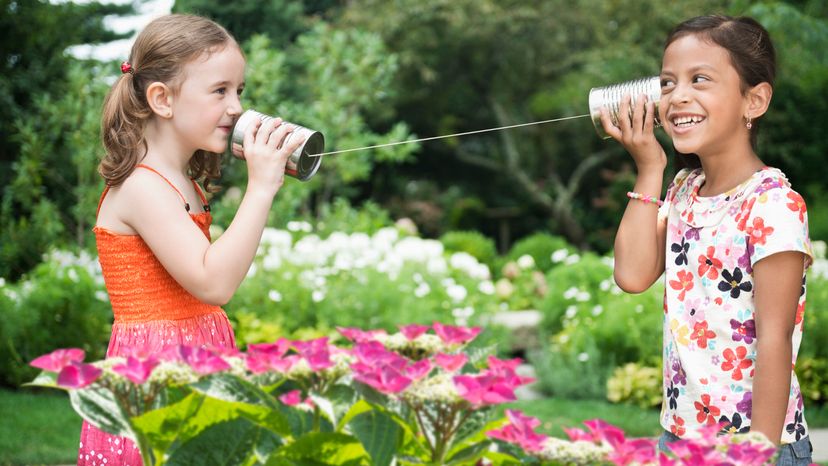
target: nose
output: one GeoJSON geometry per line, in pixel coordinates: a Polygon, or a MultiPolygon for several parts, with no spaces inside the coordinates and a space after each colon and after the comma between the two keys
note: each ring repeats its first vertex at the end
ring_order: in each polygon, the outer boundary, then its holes
{"type": "Polygon", "coordinates": [[[679,103],[685,103],[689,102],[690,98],[690,86],[686,84],[680,82],[675,85],[675,87],[670,95],[670,103],[674,104],[679,103]]]}
{"type": "Polygon", "coordinates": [[[229,104],[227,110],[228,115],[235,117],[239,116],[242,112],[242,108],[239,96],[237,94],[229,104]]]}

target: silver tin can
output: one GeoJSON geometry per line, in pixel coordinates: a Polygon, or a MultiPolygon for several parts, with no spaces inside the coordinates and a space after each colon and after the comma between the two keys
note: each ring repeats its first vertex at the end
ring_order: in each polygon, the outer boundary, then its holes
{"type": "Polygon", "coordinates": [[[658,115],[659,102],[661,97],[661,85],[659,76],[653,76],[624,82],[607,86],[592,88],[589,93],[589,106],[591,119],[599,136],[605,139],[611,137],[604,131],[601,121],[600,109],[605,106],[609,111],[612,123],[617,127],[621,102],[624,95],[629,94],[632,98],[632,105],[640,94],[645,94],[649,100],[655,102],[655,109],[654,122],[656,127],[662,126],[658,115]]]}
{"type": "MultiPolygon", "coordinates": [[[[304,142],[289,156],[284,173],[301,181],[307,181],[315,175],[321,163],[321,157],[317,155],[324,152],[324,136],[320,132],[291,123],[295,125],[295,129],[285,137],[283,144],[288,144],[293,137],[305,137],[304,142]]],[[[245,132],[248,126],[259,119],[264,123],[274,117],[252,110],[247,110],[240,116],[233,129],[231,139],[231,152],[238,156],[242,153],[245,132]]]]}

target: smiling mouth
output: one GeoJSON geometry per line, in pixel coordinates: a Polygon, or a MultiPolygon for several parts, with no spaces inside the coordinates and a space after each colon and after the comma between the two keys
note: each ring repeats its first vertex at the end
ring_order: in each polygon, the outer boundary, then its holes
{"type": "Polygon", "coordinates": [[[693,116],[683,116],[675,117],[671,118],[671,122],[675,127],[680,128],[689,128],[694,126],[700,123],[706,119],[706,118],[702,116],[695,115],[693,116]]]}

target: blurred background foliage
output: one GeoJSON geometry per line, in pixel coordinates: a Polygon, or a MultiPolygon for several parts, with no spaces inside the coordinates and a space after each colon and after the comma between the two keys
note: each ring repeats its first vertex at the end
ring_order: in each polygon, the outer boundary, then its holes
{"type": "MultiPolygon", "coordinates": [[[[752,14],[770,30],[779,51],[779,75],[772,106],[761,132],[759,151],[766,163],[781,167],[810,204],[812,237],[828,237],[828,197],[819,168],[828,144],[821,134],[828,114],[828,8],[820,1],[701,0],[693,3],[620,0],[522,2],[518,0],[285,0],[220,2],[216,0],[176,0],[172,11],[197,13],[214,18],[240,39],[248,58],[246,106],[278,115],[324,132],[329,151],[586,113],[589,88],[658,73],[664,36],[675,23],[700,13],[752,14]]],[[[635,169],[620,145],[597,138],[588,118],[571,121],[326,157],[317,176],[308,183],[289,183],[277,199],[270,225],[279,226],[292,219],[314,219],[336,198],[358,207],[369,201],[387,211],[392,218],[411,217],[423,236],[437,238],[453,230],[475,231],[492,239],[502,255],[517,241],[538,231],[554,233],[580,249],[608,253],[635,169]]],[[[103,186],[94,171],[102,151],[97,127],[102,98],[118,71],[117,64],[75,59],[65,52],[67,46],[122,38],[104,27],[104,16],[130,14],[134,5],[2,1],[0,95],[7,109],[0,118],[0,182],[0,276],[13,280],[35,267],[50,246],[89,248],[96,197],[103,186]]],[[[227,158],[223,181],[226,188],[244,187],[243,164],[227,158]]],[[[227,226],[239,191],[225,188],[214,201],[226,204],[217,221],[227,226]]]]}
{"type": "MultiPolygon", "coordinates": [[[[631,160],[617,143],[598,139],[588,119],[325,157],[318,174],[307,184],[290,179],[277,197],[268,225],[290,238],[280,256],[262,250],[254,272],[227,308],[242,342],[333,333],[336,325],[393,327],[397,324],[436,320],[486,325],[496,312],[534,308],[542,314],[537,345],[522,350],[538,370],[541,390],[552,396],[604,398],[609,380],[613,399],[646,405],[654,403],[652,368],[660,366],[661,287],[634,296],[619,293],[611,278],[612,240],[635,175],[631,160]],[[390,227],[400,234],[394,242],[435,252],[434,264],[408,255],[395,275],[354,265],[350,274],[335,266],[343,257],[328,254],[320,263],[294,263],[288,258],[340,247],[342,242],[363,247],[390,227]],[[629,379],[643,382],[631,389],[629,379]]],[[[773,101],[760,135],[759,152],[765,162],[783,169],[809,204],[811,238],[828,239],[828,193],[821,168],[828,144],[823,134],[828,115],[828,6],[822,1],[699,0],[691,3],[648,0],[604,0],[524,2],[517,0],[176,0],[172,11],[209,15],[238,37],[248,59],[244,105],[324,132],[328,151],[587,113],[589,88],[658,73],[664,38],[672,26],[688,17],[712,12],[754,16],[770,30],[778,51],[779,71],[773,101]]],[[[118,63],[76,59],[65,51],[70,45],[104,42],[124,36],[105,29],[103,17],[134,13],[134,5],[0,0],[0,97],[5,111],[0,116],[0,305],[0,385],[15,386],[31,376],[26,361],[58,346],[81,346],[100,357],[108,340],[109,308],[95,265],[91,228],[103,183],[95,170],[102,153],[99,135],[100,106],[110,83],[118,76],[118,63]]],[[[801,374],[811,402],[825,403],[828,354],[820,342],[828,338],[828,273],[821,271],[811,280],[801,374]]],[[[246,180],[243,163],[224,154],[223,190],[212,199],[217,234],[231,222],[246,180]]],[[[509,355],[506,334],[493,325],[488,342],[501,341],[503,355],[509,355]]],[[[358,248],[367,257],[377,251],[358,248]]]]}

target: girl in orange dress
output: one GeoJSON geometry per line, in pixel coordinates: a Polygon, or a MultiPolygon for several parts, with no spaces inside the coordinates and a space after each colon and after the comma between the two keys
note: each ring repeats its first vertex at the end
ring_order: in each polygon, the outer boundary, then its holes
{"type": "MultiPolygon", "coordinates": [[[[128,60],[121,65],[122,75],[113,85],[105,101],[102,120],[102,135],[106,153],[99,170],[106,181],[94,230],[101,265],[115,320],[107,356],[122,356],[128,351],[157,352],[169,346],[181,344],[235,347],[234,334],[221,307],[230,300],[252,263],[273,199],[283,183],[286,158],[303,142],[301,137],[283,146],[282,142],[294,127],[278,119],[253,125],[245,133],[243,154],[248,170],[247,190],[232,222],[221,237],[212,244],[208,230],[211,220],[208,203],[196,180],[203,180],[208,192],[210,181],[219,177],[220,154],[226,151],[233,126],[242,111],[239,98],[244,87],[245,60],[238,44],[226,30],[208,19],[187,15],[168,15],[152,21],[137,37],[128,60]]],[[[142,465],[139,451],[128,439],[111,436],[84,422],[77,465],[142,465]]]]}

